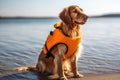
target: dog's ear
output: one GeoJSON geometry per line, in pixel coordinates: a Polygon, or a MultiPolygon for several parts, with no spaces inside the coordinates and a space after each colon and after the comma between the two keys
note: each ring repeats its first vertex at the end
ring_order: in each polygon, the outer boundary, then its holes
{"type": "Polygon", "coordinates": [[[72,20],[71,19],[70,12],[68,8],[64,8],[64,9],[59,15],[60,19],[66,24],[70,24],[72,20]]]}

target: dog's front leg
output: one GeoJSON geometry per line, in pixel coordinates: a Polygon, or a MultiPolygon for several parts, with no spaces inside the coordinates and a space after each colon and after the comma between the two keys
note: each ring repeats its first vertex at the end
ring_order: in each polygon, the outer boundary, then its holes
{"type": "Polygon", "coordinates": [[[68,80],[64,73],[63,63],[65,51],[66,51],[66,46],[62,45],[59,45],[58,48],[58,53],[56,57],[57,59],[58,72],[59,78],[61,80],[68,80]]]}
{"type": "Polygon", "coordinates": [[[72,69],[73,71],[75,79],[76,78],[84,77],[84,75],[83,75],[78,72],[77,61],[77,60],[75,55],[73,62],[71,62],[72,69]]]}
{"type": "Polygon", "coordinates": [[[64,73],[63,65],[62,64],[63,58],[60,58],[59,56],[58,63],[58,71],[59,79],[62,80],[67,80],[67,79],[64,73]]]}

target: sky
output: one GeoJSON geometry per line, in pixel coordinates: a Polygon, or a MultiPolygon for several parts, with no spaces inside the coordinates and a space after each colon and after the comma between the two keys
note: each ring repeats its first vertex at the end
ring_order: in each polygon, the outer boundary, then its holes
{"type": "Polygon", "coordinates": [[[0,16],[36,16],[34,17],[39,16],[41,17],[46,16],[58,16],[61,11],[66,7],[72,5],[77,5],[81,7],[82,9],[83,7],[84,12],[89,15],[100,15],[110,13],[120,13],[120,0],[0,0],[0,16]]]}

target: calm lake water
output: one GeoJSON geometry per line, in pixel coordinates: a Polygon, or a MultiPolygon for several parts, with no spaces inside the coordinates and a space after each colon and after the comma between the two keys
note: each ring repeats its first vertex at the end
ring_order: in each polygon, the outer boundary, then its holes
{"type": "MultiPolygon", "coordinates": [[[[39,80],[39,79],[34,72],[27,72],[23,73],[13,74],[14,72],[12,69],[17,67],[26,66],[36,65],[38,57],[39,54],[45,41],[47,36],[52,29],[53,31],[53,25],[57,22],[61,20],[57,19],[0,19],[0,72],[1,80],[39,80]],[[8,75],[9,73],[9,77],[8,75]]],[[[88,73],[92,74],[96,74],[111,73],[120,72],[120,18],[90,18],[86,24],[82,26],[83,36],[82,45],[83,43],[84,48],[82,56],[79,60],[78,63],[79,71],[84,74],[88,73]]]]}

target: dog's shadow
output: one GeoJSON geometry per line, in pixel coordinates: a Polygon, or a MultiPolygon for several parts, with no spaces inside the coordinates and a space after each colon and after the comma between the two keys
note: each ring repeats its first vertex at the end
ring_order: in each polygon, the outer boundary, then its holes
{"type": "MultiPolygon", "coordinates": [[[[22,72],[11,74],[4,76],[0,77],[0,80],[50,80],[49,76],[40,74],[35,71],[29,71],[25,72],[22,72]]],[[[58,78],[54,78],[51,80],[58,80],[58,78]]]]}

